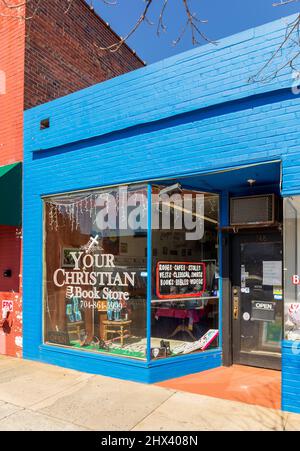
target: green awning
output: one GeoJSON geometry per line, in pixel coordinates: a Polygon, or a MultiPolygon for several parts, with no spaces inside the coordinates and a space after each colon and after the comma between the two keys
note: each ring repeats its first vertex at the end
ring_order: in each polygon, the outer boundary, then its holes
{"type": "Polygon", "coordinates": [[[15,163],[10,165],[0,166],[0,225],[21,226],[22,220],[22,163],[15,163]]]}

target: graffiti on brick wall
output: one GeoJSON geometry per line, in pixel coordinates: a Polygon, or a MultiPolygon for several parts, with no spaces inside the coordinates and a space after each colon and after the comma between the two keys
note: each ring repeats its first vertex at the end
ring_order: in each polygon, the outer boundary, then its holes
{"type": "Polygon", "coordinates": [[[18,357],[22,357],[22,278],[21,269],[22,265],[21,246],[21,230],[12,226],[2,226],[0,228],[0,305],[0,354],[18,357]]]}
{"type": "Polygon", "coordinates": [[[9,355],[17,357],[22,357],[22,299],[19,293],[0,293],[0,305],[1,309],[0,324],[0,354],[9,355]]]}

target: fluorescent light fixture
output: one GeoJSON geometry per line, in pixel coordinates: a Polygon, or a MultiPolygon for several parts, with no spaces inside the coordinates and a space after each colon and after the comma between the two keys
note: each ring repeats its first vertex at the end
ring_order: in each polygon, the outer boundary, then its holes
{"type": "Polygon", "coordinates": [[[160,190],[159,195],[160,196],[164,195],[165,194],[169,194],[173,192],[181,192],[182,190],[181,184],[179,183],[175,183],[175,184],[168,186],[160,190]]]}

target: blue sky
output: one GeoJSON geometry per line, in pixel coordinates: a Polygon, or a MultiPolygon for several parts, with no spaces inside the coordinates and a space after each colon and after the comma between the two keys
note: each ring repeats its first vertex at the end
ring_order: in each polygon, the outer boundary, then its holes
{"type": "MultiPolygon", "coordinates": [[[[221,38],[271,21],[300,11],[300,2],[278,7],[272,6],[273,2],[281,0],[190,0],[193,9],[201,19],[207,19],[208,23],[202,25],[202,29],[213,41],[221,38]]],[[[129,39],[128,44],[135,49],[141,58],[145,60],[148,64],[192,48],[191,36],[188,32],[176,47],[172,43],[177,37],[184,25],[186,17],[182,5],[182,0],[169,0],[169,7],[166,13],[167,32],[158,37],[156,33],[156,26],[162,0],[154,0],[154,6],[151,18],[155,25],[143,24],[137,32],[129,39]]],[[[117,5],[108,6],[101,0],[94,0],[94,6],[103,19],[110,23],[110,25],[119,35],[124,36],[134,24],[144,7],[144,0],[117,0],[117,5]]]]}

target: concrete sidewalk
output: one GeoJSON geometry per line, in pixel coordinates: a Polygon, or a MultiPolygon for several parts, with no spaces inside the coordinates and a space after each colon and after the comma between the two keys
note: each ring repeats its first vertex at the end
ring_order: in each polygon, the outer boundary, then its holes
{"type": "Polygon", "coordinates": [[[152,385],[146,385],[82,373],[49,365],[0,356],[0,431],[23,430],[58,430],[75,431],[80,430],[119,431],[152,431],[159,430],[163,431],[234,430],[300,430],[300,415],[283,413],[279,411],[195,394],[181,392],[152,385]]]}

